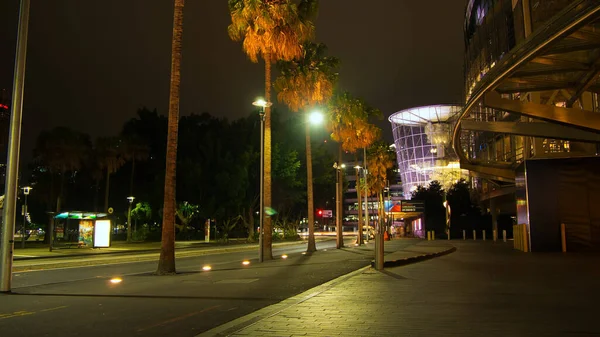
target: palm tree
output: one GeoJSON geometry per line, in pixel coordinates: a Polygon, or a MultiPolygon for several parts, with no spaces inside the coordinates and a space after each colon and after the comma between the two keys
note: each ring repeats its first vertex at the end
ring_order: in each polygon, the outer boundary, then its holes
{"type": "Polygon", "coordinates": [[[368,160],[369,174],[368,183],[369,181],[369,195],[376,194],[378,198],[378,217],[381,226],[381,221],[385,216],[385,212],[383,198],[383,191],[387,185],[388,179],[388,173],[390,169],[394,167],[394,152],[390,149],[388,145],[382,142],[378,142],[370,148],[368,160]]]}
{"type": "MultiPolygon", "coordinates": [[[[358,149],[366,148],[375,142],[381,136],[381,130],[374,125],[369,123],[369,117],[374,116],[380,116],[381,112],[368,106],[364,101],[354,97],[348,93],[344,92],[335,96],[332,100],[328,109],[329,115],[328,127],[331,129],[331,138],[340,144],[339,156],[338,161],[342,163],[342,150],[355,154],[358,149]]],[[[358,233],[357,244],[363,244],[362,229],[362,222],[361,191],[362,187],[358,169],[356,172],[356,188],[358,201],[358,233]]]]}
{"type": "Polygon", "coordinates": [[[174,19],[173,24],[171,68],[167,144],[166,160],[162,226],[161,251],[156,275],[168,275],[176,273],[175,260],[175,199],[176,177],[177,146],[178,134],[179,108],[182,48],[183,20],[184,0],[174,0],[174,19]]]}
{"type": "Polygon", "coordinates": [[[56,198],[56,213],[60,212],[62,204],[64,201],[64,193],[65,177],[68,172],[73,172],[80,169],[88,156],[91,148],[89,136],[65,127],[57,127],[49,131],[43,131],[37,138],[34,152],[35,160],[49,170],[51,175],[50,202],[54,203],[54,178],[57,173],[60,177],[60,187],[58,195],[56,198]]]}
{"type": "MultiPolygon", "coordinates": [[[[307,113],[309,108],[326,103],[333,95],[333,89],[337,81],[339,61],[337,58],[325,56],[327,48],[324,44],[306,43],[304,49],[302,57],[291,61],[281,61],[278,65],[281,75],[275,80],[275,88],[278,93],[278,99],[283,102],[294,112],[303,111],[307,113]]],[[[306,134],[307,191],[309,237],[307,251],[312,252],[316,251],[316,245],[314,235],[314,210],[312,164],[310,132],[310,125],[307,121],[305,130],[306,134]]]]}
{"type": "MultiPolygon", "coordinates": [[[[314,27],[310,19],[316,12],[317,0],[303,0],[297,5],[293,0],[229,0],[228,5],[232,22],[228,27],[228,32],[231,39],[235,41],[242,41],[244,51],[253,63],[257,63],[259,57],[265,61],[265,98],[267,102],[271,102],[271,64],[278,60],[291,60],[302,56],[302,43],[311,39],[314,33],[314,27]]],[[[271,109],[268,105],[265,109],[264,132],[264,208],[271,207],[272,199],[271,192],[272,188],[271,165],[271,109]]],[[[263,255],[265,259],[272,259],[272,225],[270,217],[265,217],[264,222],[263,255]]]]}
{"type": "Polygon", "coordinates": [[[139,136],[135,135],[131,135],[124,138],[123,147],[123,156],[126,161],[131,161],[130,189],[129,193],[131,196],[133,195],[134,177],[135,166],[136,162],[147,160],[149,156],[149,148],[139,136]]]}
{"type": "MultiPolygon", "coordinates": [[[[109,207],[108,203],[109,201],[110,179],[110,175],[115,172],[125,163],[120,146],[120,140],[115,137],[103,137],[97,139],[94,151],[96,156],[97,163],[101,170],[106,172],[104,206],[103,211],[107,211],[109,207]]],[[[130,233],[128,233],[129,238],[130,233]]]]}

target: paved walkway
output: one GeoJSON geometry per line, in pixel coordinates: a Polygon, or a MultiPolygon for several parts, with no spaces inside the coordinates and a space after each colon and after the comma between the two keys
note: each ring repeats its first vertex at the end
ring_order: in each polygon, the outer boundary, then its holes
{"type": "MultiPolygon", "coordinates": [[[[598,301],[600,294],[598,286],[600,255],[526,254],[512,250],[512,243],[497,243],[477,241],[450,241],[458,248],[455,253],[420,263],[388,268],[382,273],[367,267],[336,279],[298,295],[203,333],[198,336],[487,336],[600,336],[598,301]]],[[[421,242],[407,249],[401,254],[430,249],[435,245],[446,245],[445,241],[421,242]]]]}

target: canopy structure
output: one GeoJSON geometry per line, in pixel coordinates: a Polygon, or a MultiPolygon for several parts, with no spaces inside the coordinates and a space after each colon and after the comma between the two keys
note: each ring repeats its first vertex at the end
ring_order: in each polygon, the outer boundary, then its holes
{"type": "Polygon", "coordinates": [[[56,219],[69,219],[90,220],[96,220],[96,219],[105,217],[108,215],[105,213],[91,212],[75,211],[72,211],[68,212],[63,212],[58,214],[53,217],[56,219]]]}

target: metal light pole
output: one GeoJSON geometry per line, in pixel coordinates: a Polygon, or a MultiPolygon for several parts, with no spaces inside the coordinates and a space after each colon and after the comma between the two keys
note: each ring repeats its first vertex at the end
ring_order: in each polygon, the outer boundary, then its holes
{"type": "Polygon", "coordinates": [[[265,120],[265,108],[272,105],[272,102],[267,102],[263,99],[259,99],[251,104],[255,106],[261,107],[260,117],[261,121],[260,149],[261,153],[260,158],[260,186],[259,219],[259,254],[258,261],[263,262],[264,258],[263,256],[264,252],[263,241],[264,229],[263,231],[264,217],[264,142],[265,120]]]}
{"type": "Polygon", "coordinates": [[[21,0],[15,63],[13,93],[11,107],[11,125],[9,139],[7,161],[7,170],[5,184],[6,188],[3,212],[2,241],[0,252],[0,292],[10,292],[11,290],[15,219],[19,161],[21,129],[23,97],[25,74],[28,29],[30,0],[21,0]]]}
{"type": "Polygon", "coordinates": [[[130,196],[126,198],[129,202],[128,212],[127,219],[127,242],[131,242],[132,241],[131,222],[131,212],[132,204],[135,198],[136,197],[130,196]]]}
{"type": "Polygon", "coordinates": [[[333,166],[336,171],[336,248],[339,249],[344,247],[343,238],[342,218],[341,189],[342,188],[341,183],[341,169],[345,168],[345,164],[338,164],[336,161],[333,166]]]}
{"type": "Polygon", "coordinates": [[[25,229],[27,221],[26,222],[27,214],[27,198],[32,188],[33,187],[25,186],[27,187],[23,187],[24,198],[23,217],[23,224],[21,232],[21,248],[25,248],[25,229]]]}

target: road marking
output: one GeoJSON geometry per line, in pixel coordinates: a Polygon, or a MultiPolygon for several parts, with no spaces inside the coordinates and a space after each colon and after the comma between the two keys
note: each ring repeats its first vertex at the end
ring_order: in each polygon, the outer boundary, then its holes
{"type": "Polygon", "coordinates": [[[161,322],[142,328],[138,329],[137,332],[141,332],[155,327],[161,326],[183,320],[201,313],[215,309],[221,306],[222,305],[217,305],[200,311],[190,313],[180,316],[161,322]]]}
{"type": "Polygon", "coordinates": [[[17,317],[25,316],[34,314],[36,312],[23,311],[19,311],[11,314],[6,314],[0,315],[0,320],[5,319],[17,317]]]}
{"type": "Polygon", "coordinates": [[[67,308],[67,306],[61,306],[57,307],[51,308],[40,310],[40,312],[45,312],[57,310],[65,308],[67,308]]]}
{"type": "MultiPolygon", "coordinates": [[[[4,314],[0,314],[0,320],[5,319],[30,315],[37,313],[33,311],[18,311],[16,312],[4,314]]],[[[66,306],[60,306],[58,307],[57,307],[45,309],[40,310],[39,312],[47,312],[62,309],[68,307],[66,306]]]]}

